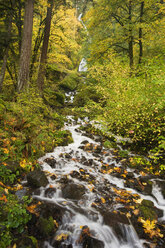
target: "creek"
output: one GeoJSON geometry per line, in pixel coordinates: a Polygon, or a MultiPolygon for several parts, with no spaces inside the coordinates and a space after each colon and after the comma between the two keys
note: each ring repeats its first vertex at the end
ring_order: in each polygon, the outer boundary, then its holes
{"type": "MultiPolygon", "coordinates": [[[[98,135],[94,135],[84,130],[84,127],[90,125],[88,118],[75,120],[72,116],[68,116],[68,120],[65,124],[64,129],[69,131],[72,135],[73,143],[66,146],[57,147],[53,152],[47,154],[38,160],[42,168],[47,177],[48,181],[48,185],[33,192],[33,198],[38,200],[45,204],[48,212],[49,208],[53,209],[53,214],[57,211],[60,216],[57,225],[57,229],[53,236],[43,242],[43,247],[47,248],[124,248],[165,247],[165,241],[160,237],[158,246],[150,241],[153,239],[147,239],[142,226],[138,221],[139,215],[145,219],[146,210],[155,215],[163,227],[165,218],[165,192],[163,193],[165,186],[165,181],[156,177],[129,167],[126,163],[129,161],[118,156],[118,152],[113,149],[107,149],[103,147],[102,137],[98,135]]],[[[79,72],[87,72],[87,66],[85,58],[83,58],[79,66],[79,72]]],[[[66,93],[67,98],[66,103],[73,103],[75,92],[66,93]]],[[[87,29],[81,18],[82,14],[77,18],[88,33],[87,29]]],[[[119,145],[118,149],[123,149],[119,145]]],[[[135,155],[129,154],[130,157],[135,155]]]]}
{"type": "Polygon", "coordinates": [[[47,175],[49,183],[45,188],[41,187],[37,195],[34,191],[33,197],[43,202],[47,202],[55,205],[63,210],[62,219],[57,231],[52,239],[44,243],[44,248],[61,247],[68,247],[79,248],[83,247],[96,248],[119,248],[142,248],[145,241],[139,238],[131,222],[129,207],[132,203],[134,199],[144,199],[152,201],[155,207],[159,209],[161,213],[160,215],[162,222],[165,218],[165,202],[159,184],[160,179],[151,178],[152,184],[152,189],[149,195],[146,190],[137,191],[136,188],[127,186],[130,179],[138,182],[142,177],[137,171],[124,165],[124,169],[121,161],[118,161],[113,149],[107,149],[102,146],[101,141],[101,137],[93,135],[92,138],[86,137],[90,135],[80,129],[87,125],[87,119],[75,121],[70,115],[64,129],[71,131],[74,142],[66,146],[58,147],[51,153],[47,154],[39,160],[43,170],[47,175]],[[91,240],[86,241],[88,246],[82,245],[81,238],[84,227],[88,230],[91,240]],[[64,235],[61,246],[57,246],[57,240],[64,235]],[[109,168],[106,174],[104,170],[104,167],[109,168]],[[118,199],[120,195],[123,201],[118,199]],[[120,214],[122,211],[124,214],[120,214]]]}

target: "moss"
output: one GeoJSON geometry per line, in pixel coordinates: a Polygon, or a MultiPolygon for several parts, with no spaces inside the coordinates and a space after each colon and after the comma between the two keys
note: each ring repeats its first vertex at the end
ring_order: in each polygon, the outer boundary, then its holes
{"type": "Polygon", "coordinates": [[[54,222],[53,217],[50,216],[48,219],[41,217],[40,216],[39,223],[39,229],[42,235],[45,237],[51,236],[54,232],[54,222]]]}
{"type": "Polygon", "coordinates": [[[115,142],[112,142],[108,140],[106,140],[103,144],[104,147],[107,148],[117,148],[117,146],[115,142]]]}
{"type": "Polygon", "coordinates": [[[127,158],[128,156],[128,151],[121,150],[120,152],[119,150],[119,156],[123,158],[127,158]]]}
{"type": "Polygon", "coordinates": [[[152,220],[157,219],[157,215],[155,210],[154,209],[154,205],[152,201],[147,200],[143,200],[140,206],[139,205],[140,213],[140,214],[143,218],[152,220]]]}

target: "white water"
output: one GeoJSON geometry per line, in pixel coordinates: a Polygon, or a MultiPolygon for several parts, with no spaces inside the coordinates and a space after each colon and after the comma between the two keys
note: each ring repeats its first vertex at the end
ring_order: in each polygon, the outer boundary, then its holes
{"type": "MultiPolygon", "coordinates": [[[[123,180],[107,174],[102,174],[99,170],[104,160],[107,162],[106,156],[101,163],[100,157],[95,157],[92,153],[84,151],[79,147],[83,141],[87,141],[93,144],[100,144],[85,136],[76,129],[80,126],[74,123],[70,116],[69,118],[72,123],[65,126],[65,129],[71,131],[74,142],[68,146],[62,147],[58,147],[51,153],[47,154],[39,160],[42,165],[43,170],[55,174],[57,178],[53,180],[48,176],[49,184],[46,188],[41,188],[40,196],[36,195],[34,197],[44,201],[53,202],[59,206],[65,207],[66,211],[63,217],[63,224],[60,226],[56,235],[63,233],[68,233],[72,238],[72,242],[73,248],[80,248],[81,244],[77,244],[81,231],[81,226],[87,225],[95,238],[103,241],[106,248],[142,248],[142,241],[140,241],[132,225],[126,225],[122,224],[123,235],[126,237],[122,241],[117,238],[111,227],[104,225],[103,218],[97,210],[91,206],[98,195],[101,198],[98,191],[95,193],[90,191],[91,186],[97,187],[97,185],[104,185],[108,180],[110,189],[115,185],[119,188],[129,190],[131,188],[125,188],[123,180]],[[78,201],[66,199],[62,196],[61,185],[59,180],[65,176],[66,176],[75,183],[86,187],[86,192],[82,199],[78,201]],[[91,184],[87,181],[83,181],[76,178],[72,178],[69,174],[73,171],[79,172],[80,168],[89,174],[95,177],[96,179],[95,185],[91,184]],[[52,169],[48,164],[44,162],[45,158],[55,157],[56,161],[56,168],[52,169]],[[52,198],[45,196],[45,190],[51,186],[57,189],[52,198]],[[82,157],[93,160],[96,164],[89,166],[83,165],[80,161],[82,157]],[[71,154],[71,160],[61,156],[61,154],[71,154]]],[[[163,219],[165,219],[165,200],[164,200],[160,189],[154,180],[153,193],[154,197],[141,194],[138,193],[142,199],[152,200],[157,208],[164,210],[164,215],[163,219]]],[[[113,161],[119,168],[121,163],[117,164],[114,159],[112,154],[110,165],[113,161]]],[[[51,244],[45,243],[45,247],[51,247],[51,244]]],[[[117,203],[114,209],[122,206],[117,203]]],[[[137,193],[137,190],[131,189],[132,193],[137,193]]],[[[85,124],[83,121],[81,125],[85,124]]]]}

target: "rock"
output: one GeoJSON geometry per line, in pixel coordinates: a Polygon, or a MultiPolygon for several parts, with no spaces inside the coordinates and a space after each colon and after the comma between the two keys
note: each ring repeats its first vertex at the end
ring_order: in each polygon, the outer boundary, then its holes
{"type": "Polygon", "coordinates": [[[85,143],[84,150],[85,151],[92,151],[93,149],[93,144],[89,143],[87,143],[86,145],[85,143]]]}
{"type": "Polygon", "coordinates": [[[53,245],[54,248],[73,248],[72,244],[63,244],[63,242],[55,240],[53,243],[54,244],[50,244],[53,245]]]}
{"type": "Polygon", "coordinates": [[[104,248],[104,245],[103,241],[97,239],[91,236],[90,230],[89,230],[88,226],[84,226],[82,229],[82,230],[78,243],[82,244],[82,248],[104,248]]]}
{"type": "Polygon", "coordinates": [[[62,218],[66,209],[63,207],[59,206],[54,203],[48,202],[50,203],[46,202],[42,202],[44,203],[40,205],[39,204],[38,211],[42,217],[48,219],[49,217],[53,217],[53,219],[57,221],[59,223],[63,222],[62,221],[62,218]]]}
{"type": "Polygon", "coordinates": [[[54,157],[49,157],[51,158],[47,158],[43,161],[45,162],[53,168],[55,168],[56,160],[55,161],[54,157]]]}
{"type": "Polygon", "coordinates": [[[50,216],[51,217],[47,218],[40,217],[38,223],[38,228],[41,235],[45,238],[47,238],[53,235],[55,230],[54,221],[52,217],[50,216]]]}
{"type": "Polygon", "coordinates": [[[165,198],[165,181],[162,181],[156,180],[157,185],[158,185],[161,190],[161,192],[164,198],[165,198]]]}
{"type": "Polygon", "coordinates": [[[140,216],[146,219],[148,219],[153,220],[163,216],[163,211],[155,207],[153,202],[149,200],[143,200],[140,205],[139,208],[140,212],[140,216]]]}
{"type": "Polygon", "coordinates": [[[95,145],[94,148],[94,152],[97,153],[101,153],[102,149],[102,146],[99,145],[95,145]]]}
{"type": "Polygon", "coordinates": [[[89,143],[87,140],[85,140],[80,143],[85,145],[89,143]]]}
{"type": "Polygon", "coordinates": [[[48,183],[48,180],[44,173],[44,172],[39,169],[37,169],[33,171],[29,173],[28,173],[27,177],[28,185],[33,188],[44,187],[46,187],[48,183]]]}
{"type": "Polygon", "coordinates": [[[55,193],[56,193],[56,189],[54,188],[47,188],[45,191],[45,197],[52,198],[55,193]]]}
{"type": "Polygon", "coordinates": [[[130,225],[130,223],[126,215],[125,214],[121,214],[118,212],[102,212],[104,223],[109,226],[113,229],[116,235],[119,239],[124,239],[125,241],[125,237],[123,232],[122,225],[120,224],[129,225],[130,225]]]}
{"type": "Polygon", "coordinates": [[[62,193],[64,198],[67,198],[76,200],[80,200],[83,195],[85,194],[85,190],[86,190],[84,186],[82,185],[80,185],[73,183],[66,185],[62,188],[62,193]]]}

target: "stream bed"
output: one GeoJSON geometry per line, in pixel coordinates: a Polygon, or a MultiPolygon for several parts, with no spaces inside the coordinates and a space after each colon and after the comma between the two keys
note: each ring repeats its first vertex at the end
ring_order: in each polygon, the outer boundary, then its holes
{"type": "Polygon", "coordinates": [[[89,134],[81,129],[88,124],[86,119],[75,121],[73,117],[68,117],[68,121],[65,125],[65,129],[71,132],[74,142],[66,146],[58,147],[52,152],[39,159],[39,162],[48,180],[46,187],[41,187],[33,192],[33,198],[45,204],[41,213],[45,216],[47,212],[55,221],[56,231],[47,239],[42,243],[42,247],[47,248],[110,248],[124,248],[165,247],[164,235],[165,205],[165,201],[162,191],[165,185],[165,181],[144,173],[138,173],[138,171],[127,166],[126,160],[118,158],[116,149],[107,149],[102,146],[101,137],[98,135],[89,134]],[[143,225],[148,210],[148,216],[155,216],[159,221],[151,230],[144,232],[143,225]],[[152,230],[157,237],[156,242],[152,237],[152,230]]]}

